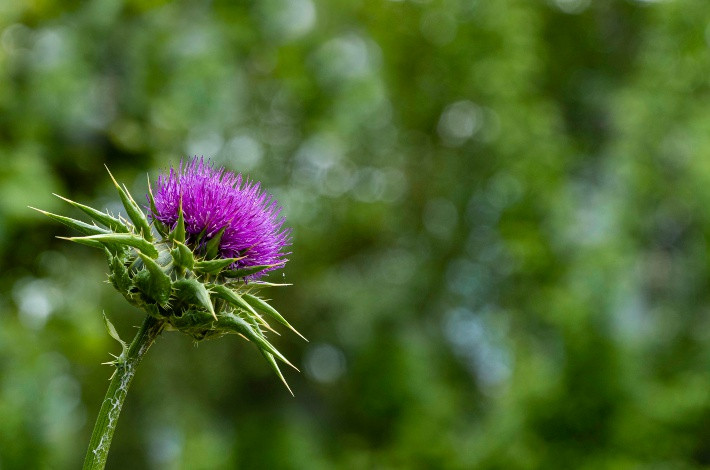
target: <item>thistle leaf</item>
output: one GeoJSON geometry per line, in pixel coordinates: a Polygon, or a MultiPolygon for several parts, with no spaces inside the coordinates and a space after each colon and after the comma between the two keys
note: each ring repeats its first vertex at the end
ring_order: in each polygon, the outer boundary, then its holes
{"type": "Polygon", "coordinates": [[[149,174],[147,175],[148,179],[148,197],[151,210],[153,214],[152,220],[154,225],[156,229],[162,237],[167,237],[169,232],[167,227],[161,221],[157,219],[158,214],[159,214],[157,209],[152,191],[151,183],[149,174]]]}
{"type": "Polygon", "coordinates": [[[262,287],[280,287],[291,286],[294,284],[288,283],[273,283],[264,281],[260,281],[256,280],[258,281],[253,281],[251,285],[253,286],[262,287]]]}
{"type": "Polygon", "coordinates": [[[81,210],[95,220],[105,226],[108,227],[115,232],[122,233],[128,233],[130,230],[122,221],[105,213],[88,206],[78,203],[57,194],[53,194],[57,197],[77,208],[81,210]]]}
{"type": "Polygon", "coordinates": [[[128,269],[120,257],[114,256],[107,248],[106,250],[110,272],[109,279],[113,286],[120,292],[125,295],[128,295],[132,284],[128,269]]]}
{"type": "Polygon", "coordinates": [[[194,309],[188,309],[180,316],[171,315],[169,318],[170,323],[177,329],[190,334],[197,339],[203,339],[205,329],[212,329],[214,323],[214,319],[209,313],[202,310],[194,309]]]}
{"type": "Polygon", "coordinates": [[[222,314],[219,319],[219,324],[237,333],[241,334],[250,341],[255,343],[260,350],[270,353],[283,362],[298,371],[298,369],[285,358],[260,332],[250,325],[247,321],[232,314],[222,314]]]}
{"type": "Polygon", "coordinates": [[[121,188],[111,173],[107,166],[105,166],[118,192],[127,214],[135,226],[146,240],[151,241],[154,239],[153,238],[149,223],[145,215],[125,187],[121,188]]]}
{"type": "Polygon", "coordinates": [[[255,328],[265,327],[270,331],[280,336],[280,334],[270,326],[266,320],[247,303],[241,296],[224,285],[218,284],[210,284],[210,290],[216,294],[216,297],[223,299],[229,303],[245,312],[246,320],[250,322],[255,328]]]}
{"type": "Polygon", "coordinates": [[[139,252],[139,255],[147,270],[139,272],[140,276],[136,275],[134,279],[137,287],[149,297],[157,302],[157,304],[163,307],[167,306],[172,290],[171,279],[154,260],[139,252]]]}
{"type": "Polygon", "coordinates": [[[170,233],[169,238],[176,242],[185,243],[186,235],[184,220],[184,216],[182,208],[182,198],[179,203],[178,212],[178,217],[176,225],[172,232],[170,233]]]}
{"type": "Polygon", "coordinates": [[[223,285],[218,284],[214,284],[209,287],[215,296],[224,300],[236,307],[244,309],[253,314],[254,316],[259,317],[258,313],[254,310],[252,306],[243,299],[240,295],[223,285]]]}
{"type": "Polygon", "coordinates": [[[268,364],[281,380],[291,395],[295,396],[292,391],[285,379],[276,362],[272,354],[261,349],[259,349],[261,353],[267,361],[268,364]]]}
{"type": "Polygon", "coordinates": [[[243,300],[250,304],[253,307],[272,317],[274,319],[291,330],[307,342],[308,340],[286,321],[280,313],[264,300],[256,296],[245,293],[243,296],[243,300]]]}
{"type": "Polygon", "coordinates": [[[180,279],[172,283],[174,293],[178,301],[184,302],[189,305],[194,305],[205,309],[214,317],[215,321],[217,318],[208,292],[203,284],[195,279],[180,279]]]}
{"type": "Polygon", "coordinates": [[[226,226],[220,229],[218,233],[211,238],[206,244],[205,258],[209,260],[214,258],[217,256],[222,236],[225,232],[226,226]]]}
{"type": "Polygon", "coordinates": [[[278,267],[283,265],[283,263],[277,263],[279,264],[250,266],[231,270],[226,270],[221,273],[224,276],[230,278],[243,278],[260,272],[270,268],[278,267]]]}
{"type": "Polygon", "coordinates": [[[170,251],[170,253],[176,266],[177,266],[183,269],[187,269],[192,270],[195,264],[194,256],[191,250],[185,245],[179,241],[175,240],[175,248],[170,251]]]}
{"type": "Polygon", "coordinates": [[[57,236],[56,238],[64,240],[70,241],[91,247],[96,248],[103,250],[103,249],[107,248],[107,245],[96,240],[91,239],[86,237],[65,237],[57,236]]]}
{"type": "Polygon", "coordinates": [[[127,345],[120,337],[114,326],[110,321],[104,312],[102,312],[105,325],[108,332],[110,336],[120,343],[122,348],[122,354],[118,357],[125,357],[128,349],[127,345]]]}
{"type": "Polygon", "coordinates": [[[71,218],[47,212],[46,211],[29,206],[30,208],[39,212],[59,222],[87,235],[92,235],[106,233],[110,233],[108,230],[71,218]]]}
{"type": "Polygon", "coordinates": [[[205,226],[197,236],[194,244],[200,246],[207,232],[207,228],[205,226]]]}
{"type": "Polygon", "coordinates": [[[115,244],[132,246],[154,259],[158,257],[158,252],[154,245],[143,238],[132,234],[119,233],[117,234],[103,234],[81,237],[74,237],[68,239],[82,244],[81,240],[92,242],[96,241],[105,244],[115,244]]]}
{"type": "Polygon", "coordinates": [[[214,274],[218,273],[225,268],[230,265],[244,258],[242,257],[238,258],[230,258],[198,261],[194,263],[194,270],[197,272],[209,274],[214,274]]]}

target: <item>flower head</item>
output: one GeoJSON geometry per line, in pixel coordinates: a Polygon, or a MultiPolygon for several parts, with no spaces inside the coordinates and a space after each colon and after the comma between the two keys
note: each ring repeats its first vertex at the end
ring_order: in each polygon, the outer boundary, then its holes
{"type": "MultiPolygon", "coordinates": [[[[109,281],[131,304],[144,310],[155,324],[158,334],[166,325],[199,340],[236,333],[256,345],[272,369],[288,387],[276,361],[293,366],[266,338],[267,331],[273,331],[265,316],[299,334],[277,310],[260,296],[261,289],[285,285],[259,281],[248,284],[240,280],[256,280],[266,271],[280,267],[286,262],[284,248],[290,244],[290,230],[282,228],[284,221],[276,201],[261,190],[259,184],[243,180],[241,176],[212,166],[196,158],[159,177],[154,195],[152,189],[147,196],[152,213],[147,217],[126,188],[111,176],[128,218],[119,217],[67,199],[61,198],[89,216],[94,224],[37,209],[42,213],[80,232],[84,236],[67,238],[68,240],[102,250],[107,257],[110,272],[109,281]],[[160,236],[156,240],[154,229],[160,236]]],[[[118,368],[129,348],[121,341],[125,352],[113,362],[118,368]]],[[[120,341],[115,329],[107,322],[109,333],[120,341]]]]}
{"type": "MultiPolygon", "coordinates": [[[[221,168],[216,169],[201,158],[195,157],[190,163],[181,162],[177,170],[171,168],[169,174],[159,176],[154,192],[155,209],[150,216],[169,227],[174,227],[178,222],[180,207],[183,213],[187,242],[197,248],[222,232],[217,254],[223,258],[240,258],[233,267],[242,268],[253,266],[271,265],[273,270],[280,267],[287,261],[283,249],[290,245],[290,229],[283,229],[284,218],[279,216],[281,209],[274,198],[261,190],[259,183],[246,180],[240,175],[221,168]]],[[[254,279],[262,276],[267,269],[250,277],[254,279]]]]}

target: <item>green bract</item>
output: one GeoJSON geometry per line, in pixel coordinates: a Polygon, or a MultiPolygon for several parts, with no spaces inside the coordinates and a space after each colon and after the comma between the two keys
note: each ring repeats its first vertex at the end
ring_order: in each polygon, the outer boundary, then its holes
{"type": "MultiPolygon", "coordinates": [[[[108,260],[110,282],[129,302],[163,323],[169,329],[181,331],[197,340],[234,333],[253,343],[265,357],[269,365],[288,388],[275,359],[295,368],[266,338],[266,331],[273,330],[263,316],[269,317],[300,335],[275,309],[258,295],[263,288],[280,285],[256,280],[246,281],[246,277],[277,265],[250,266],[242,269],[230,269],[239,258],[217,258],[216,254],[222,232],[211,238],[198,251],[185,244],[186,238],[182,206],[175,226],[172,230],[153,218],[151,222],[135,201],[125,186],[121,186],[111,176],[130,221],[57,196],[87,214],[92,220],[93,224],[36,209],[40,212],[78,231],[84,235],[65,239],[103,250],[108,260]]],[[[150,205],[154,207],[153,195],[149,193],[150,205]]],[[[117,333],[109,326],[111,335],[117,338],[117,333]]]]}

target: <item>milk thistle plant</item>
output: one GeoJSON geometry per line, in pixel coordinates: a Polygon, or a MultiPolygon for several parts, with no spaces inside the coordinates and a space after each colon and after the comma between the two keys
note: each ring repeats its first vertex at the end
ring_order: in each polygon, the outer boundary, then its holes
{"type": "Polygon", "coordinates": [[[286,285],[267,282],[261,279],[268,272],[282,267],[287,262],[285,248],[290,245],[290,230],[283,228],[284,221],[276,200],[262,190],[259,184],[244,180],[242,176],[211,165],[196,157],[159,177],[154,187],[150,183],[145,214],[125,186],[120,186],[109,172],[126,212],[128,220],[58,196],[93,219],[90,223],[36,209],[44,214],[80,232],[84,235],[65,239],[104,251],[109,265],[109,281],[129,302],[146,313],[142,326],[130,344],[125,343],[104,314],[104,318],[109,334],[121,344],[122,352],[109,362],[115,369],[97,419],[84,463],[84,469],[103,469],[120,412],[137,367],[150,346],[163,331],[181,331],[197,341],[236,333],[256,346],[273,370],[290,391],[276,360],[295,368],[266,338],[267,331],[273,331],[266,318],[277,322],[300,335],[261,295],[265,288],[286,285]]]}

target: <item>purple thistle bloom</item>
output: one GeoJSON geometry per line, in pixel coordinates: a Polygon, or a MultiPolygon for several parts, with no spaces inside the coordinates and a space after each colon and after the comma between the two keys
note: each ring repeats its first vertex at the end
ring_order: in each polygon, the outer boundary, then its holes
{"type": "MultiPolygon", "coordinates": [[[[194,244],[203,232],[202,245],[224,228],[219,247],[219,256],[226,258],[244,257],[231,267],[238,268],[261,265],[282,265],[288,260],[283,257],[289,254],[281,251],[291,243],[290,229],[282,229],[285,217],[279,217],[281,209],[274,198],[261,190],[260,183],[243,179],[241,174],[235,174],[222,168],[216,169],[201,158],[196,157],[189,163],[181,162],[177,171],[171,167],[169,175],[160,175],[153,193],[157,213],[150,215],[172,229],[177,223],[181,198],[188,243],[194,244]]],[[[248,277],[254,279],[263,276],[262,272],[248,277]]]]}

